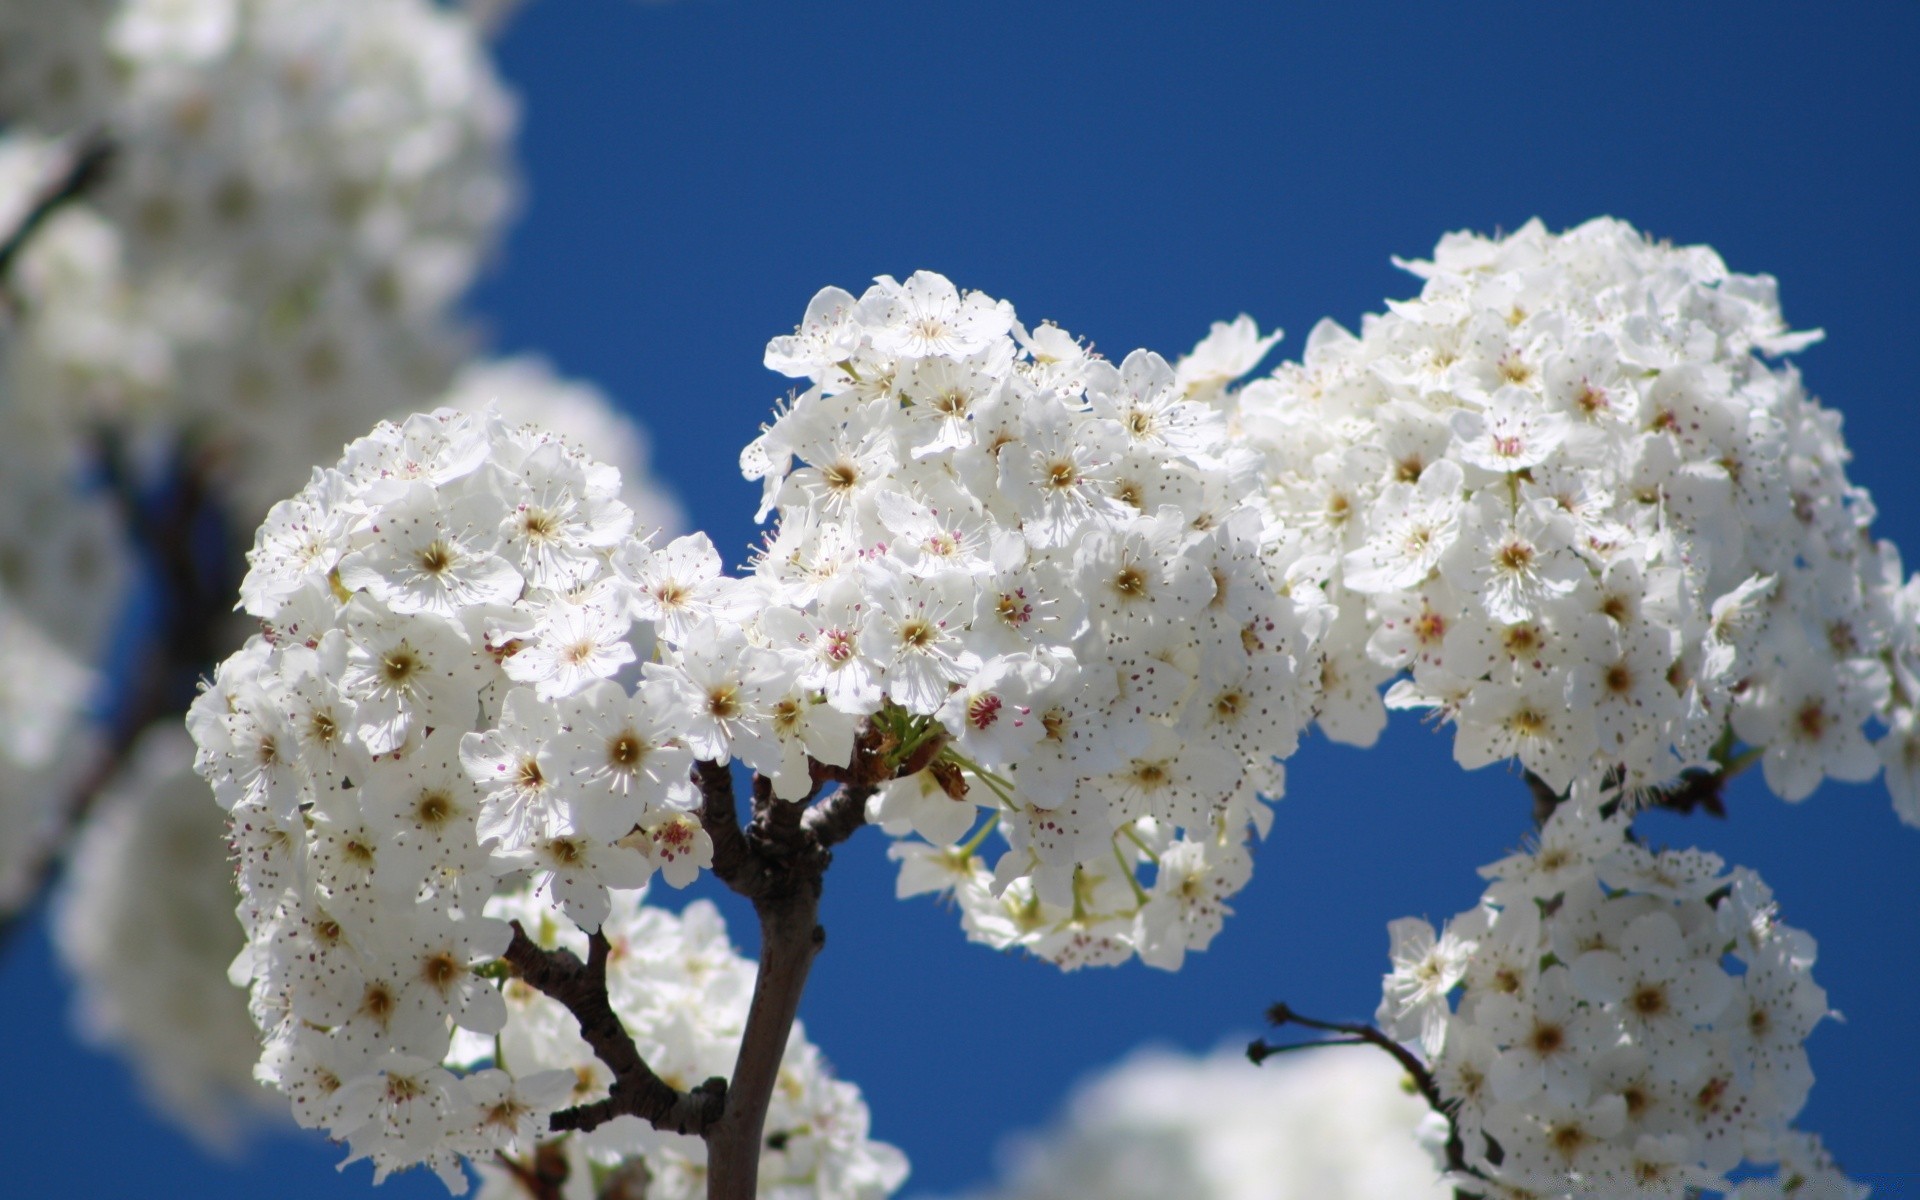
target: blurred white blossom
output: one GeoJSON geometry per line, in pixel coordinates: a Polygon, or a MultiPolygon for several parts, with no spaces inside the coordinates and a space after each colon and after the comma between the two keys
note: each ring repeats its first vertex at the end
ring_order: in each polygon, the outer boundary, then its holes
{"type": "Polygon", "coordinates": [[[1402,1087],[1403,1071],[1385,1056],[1366,1048],[1337,1047],[1274,1057],[1256,1068],[1236,1049],[1198,1058],[1167,1051],[1142,1051],[1078,1087],[1057,1124],[1047,1131],[1017,1135],[1001,1147],[1001,1182],[990,1190],[968,1193],[968,1200],[1394,1200],[1444,1200],[1452,1194],[1416,1136],[1427,1117],[1425,1104],[1402,1087]]]}

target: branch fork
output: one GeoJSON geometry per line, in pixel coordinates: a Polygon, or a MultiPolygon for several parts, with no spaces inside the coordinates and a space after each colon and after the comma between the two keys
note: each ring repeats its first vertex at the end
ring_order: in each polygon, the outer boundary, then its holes
{"type": "Polygon", "coordinates": [[[660,1130],[700,1137],[708,1143],[708,1196],[714,1200],[748,1200],[756,1194],[766,1114],[812,962],[826,942],[817,913],[832,849],[864,825],[867,801],[884,781],[925,766],[941,749],[936,738],[899,761],[881,733],[870,729],[861,736],[847,768],[812,763],[813,788],[797,803],[775,797],[770,779],[756,775],[751,783],[751,819],[742,827],[731,768],[716,761],[696,761],[691,776],[701,792],[700,820],[713,845],[712,871],[729,888],[751,902],[760,921],[761,945],[755,988],[732,1079],[712,1078],[687,1091],[674,1088],[651,1070],[611,1006],[605,981],[610,946],[603,932],[590,934],[586,962],[566,949],[542,949],[516,922],[505,960],[520,979],[567,1008],[579,1023],[581,1034],[615,1078],[606,1099],[556,1112],[549,1121],[552,1132],[589,1131],[623,1114],[641,1117],[660,1130]]]}

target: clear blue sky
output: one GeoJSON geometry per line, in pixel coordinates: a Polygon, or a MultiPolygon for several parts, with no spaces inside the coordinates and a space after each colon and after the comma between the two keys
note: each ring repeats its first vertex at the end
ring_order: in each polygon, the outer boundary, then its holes
{"type": "MultiPolygon", "coordinates": [[[[1537,214],[1556,228],[1608,213],[1675,241],[1712,243],[1735,269],[1778,275],[1789,320],[1830,335],[1800,359],[1811,388],[1847,414],[1855,480],[1872,488],[1888,535],[1920,566],[1920,422],[1911,375],[1919,332],[1920,6],[1692,3],[1541,4],[970,3],[535,0],[504,38],[504,69],[523,95],[530,203],[475,305],[501,349],[538,351],[604,386],[650,426],[662,475],[735,562],[758,535],[735,458],[784,384],[759,366],[765,340],[792,327],[816,288],[930,267],[1088,337],[1115,357],[1140,344],[1174,354],[1240,310],[1287,330],[1288,355],[1322,314],[1348,322],[1415,287],[1387,258],[1423,254],[1443,230],[1510,228],[1537,214]]],[[[872,1102],[877,1131],[914,1160],[913,1190],[951,1190],[985,1177],[1000,1134],[1046,1120],[1074,1079],[1154,1037],[1196,1050],[1249,1033],[1272,1000],[1328,1017],[1372,1012],[1392,917],[1452,915],[1479,894],[1473,867],[1502,855],[1527,827],[1525,786],[1501,767],[1461,774],[1440,737],[1409,723],[1368,754],[1311,740],[1292,762],[1290,793],[1225,934],[1176,976],[1139,967],[1062,977],[1052,967],[966,945],[953,914],[927,902],[896,903],[882,837],[864,833],[843,850],[827,885],[828,947],[802,1010],[814,1039],[872,1102]]],[[[1818,1083],[1803,1120],[1885,1197],[1920,1196],[1920,831],[1899,827],[1881,786],[1832,785],[1792,808],[1742,779],[1727,823],[1663,821],[1652,832],[1758,868],[1823,949],[1817,975],[1848,1022],[1824,1026],[1811,1043],[1818,1083]]],[[[43,935],[1,963],[0,1194],[227,1198],[366,1195],[366,1166],[335,1176],[330,1147],[273,1143],[235,1165],[210,1164],[137,1108],[123,1069],[74,1044],[43,935]]],[[[422,1177],[388,1183],[389,1198],[441,1194],[422,1177]]]]}

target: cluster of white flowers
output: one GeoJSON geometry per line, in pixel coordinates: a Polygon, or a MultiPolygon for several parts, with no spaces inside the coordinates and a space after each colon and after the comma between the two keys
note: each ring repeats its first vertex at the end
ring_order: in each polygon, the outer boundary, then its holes
{"type": "MultiPolygon", "coordinates": [[[[602,928],[609,940],[608,993],[614,1010],[649,1064],[670,1083],[683,1088],[732,1072],[755,983],[755,965],[732,948],[717,908],[695,900],[679,915],[643,903],[644,892],[615,892],[612,910],[602,928]]],[[[833,1078],[822,1057],[797,1023],[783,1058],[766,1123],[757,1194],[767,1200],[874,1200],[893,1193],[907,1177],[907,1159],[892,1145],[869,1140],[869,1112],[856,1086],[833,1078]]],[[[606,1094],[608,1070],[579,1036],[572,1016],[562,1006],[517,980],[504,986],[508,1017],[497,1039],[457,1035],[451,1060],[495,1063],[516,1077],[521,1095],[550,1091],[540,1102],[548,1107],[590,1102],[606,1094]]],[[[696,1200],[706,1194],[706,1143],[699,1138],[655,1131],[634,1117],[623,1117],[592,1132],[563,1139],[570,1177],[584,1190],[593,1166],[644,1164],[650,1200],[696,1200]]],[[[525,890],[496,897],[486,912],[539,932],[544,947],[564,946],[585,958],[586,938],[573,923],[554,916],[539,895],[525,890]]],[[[526,1200],[514,1174],[475,1160],[485,1183],[480,1200],[526,1200]]]]}
{"type": "Polygon", "coordinates": [[[621,483],[620,498],[634,513],[636,527],[676,535],[685,528],[686,518],[677,500],[662,490],[652,469],[651,443],[645,431],[590,382],[560,377],[549,363],[535,355],[476,361],[462,368],[439,403],[474,414],[491,408],[512,424],[537,424],[575,446],[590,448],[594,458],[619,472],[621,483]]]}
{"type": "MultiPolygon", "coordinates": [[[[216,626],[203,644],[222,646],[226,596],[199,612],[173,589],[182,563],[218,570],[222,530],[247,531],[321,461],[384,415],[434,404],[540,415],[622,467],[625,499],[655,526],[678,527],[678,511],[650,484],[644,437],[593,388],[563,381],[534,361],[461,364],[469,340],[452,308],[495,239],[517,189],[507,147],[515,115],[472,14],[429,0],[0,0],[0,240],[15,235],[94,141],[110,147],[106,168],[30,230],[0,283],[0,472],[8,497],[0,524],[0,908],[3,919],[28,902],[73,833],[69,820],[144,719],[173,700],[166,687],[212,665],[175,662],[137,637],[161,618],[216,626]],[[166,529],[139,514],[190,492],[199,512],[166,529]],[[149,599],[129,617],[127,600],[141,569],[149,599]],[[114,633],[122,634],[120,663],[107,659],[114,633]]],[[[140,987],[166,991],[198,965],[192,940],[153,938],[145,949],[180,952],[178,962],[123,971],[114,926],[68,920],[56,931],[85,998],[87,1030],[128,1049],[171,1115],[213,1132],[226,1062],[217,1036],[160,1038],[141,1020],[140,987]],[[207,1051],[196,1072],[187,1050],[207,1051]]],[[[121,762],[125,796],[77,862],[73,910],[110,914],[129,904],[168,913],[203,901],[192,884],[152,871],[100,873],[132,829],[168,824],[166,785],[140,786],[121,762]],[[145,899],[128,890],[130,877],[155,891],[145,899]]],[[[191,1011],[203,1023],[229,1020],[231,1037],[253,1033],[244,1013],[214,1002],[191,1011]]]]}
{"type": "Polygon", "coordinates": [[[1377,688],[1397,675],[1385,707],[1426,709],[1456,724],[1455,756],[1467,768],[1512,756],[1558,791],[1581,779],[1616,778],[1638,791],[1725,755],[1733,737],[1760,754],[1770,788],[1789,801],[1804,798],[1825,778],[1867,780],[1880,764],[1861,727],[1875,718],[1894,732],[1881,745],[1900,815],[1920,824],[1920,737],[1912,715],[1920,591],[1904,588],[1897,550],[1867,535],[1874,509],[1865,491],[1847,482],[1839,415],[1807,397],[1795,370],[1760,357],[1798,350],[1818,336],[1786,331],[1771,277],[1731,274],[1711,249],[1654,243],[1619,221],[1597,220],[1557,236],[1533,222],[1503,240],[1458,233],[1441,240],[1432,262],[1403,264],[1427,281],[1420,296],[1367,319],[1358,338],[1328,321],[1313,330],[1304,357],[1228,398],[1239,434],[1265,451],[1269,527],[1328,560],[1334,619],[1325,644],[1323,728],[1333,739],[1368,745],[1386,720],[1377,688]]]}
{"type": "Polygon", "coordinates": [[[232,916],[234,897],[220,812],[207,802],[206,784],[192,771],[193,747],[184,729],[171,724],[149,730],[96,808],[77,843],[55,911],[56,947],[76,982],[77,1023],[88,1038],[128,1049],[156,1109],[180,1121],[209,1145],[228,1149],[248,1126],[286,1108],[252,1079],[260,1048],[243,993],[228,982],[226,970],[245,942],[232,916]]]}
{"type": "Polygon", "coordinates": [[[1450,920],[1439,935],[1423,920],[1408,918],[1391,924],[1393,972],[1386,977],[1378,1020],[1384,1033],[1418,1046],[1452,1112],[1468,1163],[1487,1178],[1460,1177],[1461,1188],[1495,1198],[1563,1196],[1680,1200],[1694,1189],[1728,1190],[1727,1174],[1743,1163],[1806,1159],[1807,1143],[1790,1128],[1814,1081],[1803,1042],[1828,1011],[1826,994],[1812,979],[1814,939],[1780,921],[1771,892],[1755,874],[1701,850],[1655,852],[1628,838],[1626,816],[1582,799],[1562,805],[1541,831],[1536,847],[1481,869],[1490,884],[1479,906],[1450,920]]]}
{"type": "MultiPolygon", "coordinates": [[[[1288,554],[1263,553],[1255,457],[1230,445],[1222,413],[1189,391],[1160,355],[1137,350],[1116,366],[1053,325],[1022,328],[1011,306],[922,271],[902,283],[883,277],[859,299],[835,287],[817,294],[796,333],[769,343],[767,366],[810,383],[742,455],[745,473],[764,482],[762,516],[779,515],[754,574],[766,600],[745,633],[722,632],[721,661],[758,642],[778,685],[764,687],[767,706],[785,696],[811,715],[782,758],[774,744],[735,748],[789,797],[808,790],[799,744],[819,762],[845,764],[855,721],[869,717],[945,743],[926,768],[886,786],[869,811],[899,842],[900,892],[953,891],[970,937],[1001,947],[1018,945],[1069,968],[1141,958],[1168,969],[1211,940],[1249,871],[1248,830],[1268,817],[1259,795],[1280,792],[1278,765],[1312,715],[1313,639],[1322,623],[1319,588],[1292,589],[1288,554]],[[976,851],[994,828],[1009,844],[991,870],[976,851]]],[[[1229,377],[1249,371],[1270,343],[1243,321],[1211,347],[1229,377]]]]}
{"type": "Polygon", "coordinates": [[[969,1200],[1410,1200],[1441,1200],[1452,1195],[1414,1136],[1428,1115],[1423,1103],[1400,1087],[1404,1073],[1385,1056],[1365,1051],[1339,1050],[1277,1057],[1256,1068],[1240,1050],[1225,1050],[1201,1059],[1159,1050],[1139,1053],[1078,1088],[1057,1128],[1018,1138],[1005,1148],[1001,1184],[992,1191],[971,1194],[969,1200]]]}
{"type": "Polygon", "coordinates": [[[110,171],[29,245],[17,281],[27,315],[9,369],[25,416],[83,437],[88,423],[106,419],[202,441],[251,514],[288,492],[313,462],[410,397],[430,398],[446,384],[464,341],[448,312],[493,241],[515,191],[505,151],[515,114],[469,18],[426,0],[125,0],[64,4],[9,0],[0,7],[0,111],[11,126],[58,138],[97,133],[114,148],[110,171]]]}
{"type": "MultiPolygon", "coordinates": [[[[515,1140],[583,1095],[537,1082],[552,1056],[539,1046],[507,1057],[512,1074],[454,1076],[445,1069],[455,1027],[489,1038],[512,1028],[500,990],[480,972],[507,950],[509,927],[486,909],[500,888],[527,881],[543,914],[526,927],[600,929],[611,911],[610,889],[639,888],[657,868],[676,887],[689,883],[712,855],[688,773],[695,754],[722,761],[757,734],[776,746],[756,652],[722,637],[710,618],[748,601],[747,585],[720,579],[718,555],[697,535],[654,549],[635,530],[616,472],[535,427],[448,409],[381,426],[269,515],[253,550],[242,601],[264,630],[224,664],[189,716],[201,769],[230,818],[249,947],[234,966],[268,1041],[260,1073],[294,1097],[296,1118],[347,1140],[381,1172],[426,1161],[455,1181],[457,1155],[491,1147],[504,1103],[515,1140]],[[678,655],[630,687],[616,678],[656,636],[678,655]]],[[[865,1117],[854,1121],[851,1094],[820,1083],[821,1126],[850,1131],[830,1170],[860,1174],[865,1117]]],[[[712,1057],[703,1043],[675,1043],[665,1063],[712,1057]]]]}

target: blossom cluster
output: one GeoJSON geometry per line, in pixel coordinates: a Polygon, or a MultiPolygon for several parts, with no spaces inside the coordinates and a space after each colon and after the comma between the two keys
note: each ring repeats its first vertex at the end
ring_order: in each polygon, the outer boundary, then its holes
{"type": "Polygon", "coordinates": [[[739,674],[752,660],[730,661],[710,618],[726,600],[717,553],[698,535],[655,549],[636,530],[616,473],[552,434],[498,416],[445,409],[379,427],[269,514],[257,537],[241,598],[264,630],[224,664],[189,716],[200,770],[229,814],[248,946],[234,966],[267,1039],[260,1074],[294,1097],[296,1119],[347,1140],[381,1172],[427,1161],[455,1181],[457,1155],[491,1146],[488,1120],[504,1104],[533,1124],[582,1098],[535,1084],[545,1060],[537,1050],[509,1060],[513,1074],[455,1077],[444,1068],[456,1028],[490,1038],[509,1028],[510,1006],[487,973],[508,948],[509,926],[487,910],[503,886],[532,886],[544,911],[532,929],[566,920],[591,933],[609,919],[612,889],[637,889],[658,869],[676,887],[690,882],[712,855],[688,772],[696,752],[725,761],[728,740],[757,718],[739,674]],[[617,678],[657,639],[693,664],[651,664],[631,688],[617,678]]]}
{"type": "MultiPolygon", "coordinates": [[[[755,965],[730,946],[719,912],[707,901],[694,901],[679,915],[645,904],[643,892],[617,892],[603,930],[611,943],[607,987],[612,1007],[650,1065],[670,1083],[683,1089],[731,1071],[744,1029],[755,980],[755,965]]],[[[819,1051],[797,1023],[783,1058],[766,1123],[757,1194],[770,1200],[877,1200],[896,1191],[907,1175],[907,1160],[895,1147],[869,1138],[869,1112],[856,1086],[833,1078],[819,1051]]],[[[524,1081],[542,1072],[566,1104],[589,1102],[606,1094],[609,1073],[576,1031],[573,1017],[556,1002],[515,980],[504,987],[508,1018],[497,1041],[464,1033],[456,1037],[451,1061],[496,1062],[524,1081]]],[[[589,1179],[592,1167],[644,1165],[649,1181],[647,1196],[659,1200],[697,1200],[705,1195],[706,1143],[699,1138],[656,1131],[628,1116],[586,1134],[563,1138],[570,1178],[589,1179]]],[[[525,889],[496,897],[486,912],[541,932],[546,948],[565,947],[585,957],[587,939],[569,920],[554,918],[539,897],[525,889]]],[[[513,1174],[476,1159],[483,1182],[480,1200],[527,1200],[513,1174]]],[[[542,1084],[520,1085],[529,1095],[542,1084]]]]}
{"type": "MultiPolygon", "coordinates": [[[[75,0],[0,0],[0,240],[23,234],[8,264],[0,313],[0,469],[9,501],[0,518],[0,744],[0,920],[26,905],[75,831],[70,819],[112,773],[131,804],[163,805],[168,788],[148,786],[126,754],[133,730],[102,729],[104,708],[119,722],[174,721],[175,684],[211,669],[194,655],[235,645],[246,630],[226,615],[229,596],[185,595],[181,577],[220,580],[243,548],[208,533],[248,531],[313,468],[382,416],[435,404],[531,415],[595,448],[622,471],[622,498],[656,527],[677,528],[680,515],[650,482],[644,437],[598,393],[530,359],[464,363],[472,341],[453,309],[510,210],[517,185],[508,152],[515,107],[490,59],[477,14],[427,0],[75,0]],[[54,209],[35,213],[99,146],[107,163],[54,209]],[[190,637],[137,637],[162,618],[190,637]],[[102,671],[117,635],[124,662],[102,671]],[[159,600],[128,609],[139,585],[159,600]],[[108,698],[102,679],[134,684],[108,698]]],[[[86,996],[88,1031],[133,1050],[144,1075],[198,1089],[185,1056],[158,1043],[135,1015],[150,994],[80,922],[58,931],[86,996]]],[[[110,888],[76,903],[111,911],[140,899],[110,888]]],[[[113,817],[119,831],[170,819],[158,812],[113,817]]],[[[167,1106],[204,1131],[208,1104],[167,1106]]],[[[225,1068],[217,1053],[200,1066],[217,1078],[225,1068]]],[[[89,843],[90,862],[121,832],[89,843]]],[[[208,1003],[196,1019],[230,1012],[208,1003]]]]}
{"type": "Polygon", "coordinates": [[[491,246],[516,189],[505,153],[515,111],[470,20],[427,0],[356,0],[318,5],[296,0],[90,0],[77,4],[0,4],[0,113],[12,128],[63,140],[92,135],[112,146],[110,170],[33,239],[17,278],[26,314],[8,365],[24,417],[74,438],[102,419],[164,437],[194,436],[253,515],[297,485],[317,455],[331,451],[409,397],[432,398],[464,353],[463,338],[449,311],[491,246]]]}
{"type": "Polygon", "coordinates": [[[1920,824],[1920,748],[1912,715],[1920,593],[1904,582],[1896,548],[1868,536],[1874,505],[1847,477],[1839,416],[1808,397],[1794,368],[1769,359],[1804,347],[1819,335],[1787,331],[1771,277],[1731,274],[1711,249],[1655,243],[1619,221],[1597,220],[1557,236],[1533,222],[1503,239],[1450,234],[1428,262],[1402,264],[1426,280],[1420,295],[1366,320],[1358,337],[1328,321],[1313,330],[1303,358],[1227,398],[1239,433],[1264,450],[1268,525],[1325,557],[1334,619],[1325,643],[1323,728],[1333,739],[1368,745],[1386,720],[1377,688],[1392,678],[1385,707],[1424,709],[1455,724],[1455,757],[1466,768],[1513,756],[1558,792],[1579,780],[1617,779],[1637,792],[1726,759],[1735,739],[1759,755],[1769,787],[1789,801],[1807,797],[1823,778],[1870,779],[1881,765],[1862,728],[1875,719],[1893,732],[1880,747],[1900,815],[1920,824]]]}
{"type": "Polygon", "coordinates": [[[316,5],[294,0],[6,0],[0,15],[0,238],[11,238],[94,147],[106,146],[106,166],[25,237],[10,262],[0,323],[0,419],[6,426],[9,515],[0,534],[0,675],[45,682],[0,749],[12,783],[0,796],[0,912],[19,905],[68,831],[66,816],[97,752],[91,722],[98,662],[134,575],[125,542],[146,537],[136,518],[107,505],[102,476],[128,499],[177,487],[186,461],[198,488],[215,488],[229,523],[247,529],[312,466],[396,406],[421,407],[445,387],[467,341],[448,313],[508,211],[515,186],[504,152],[514,113],[469,19],[424,0],[362,0],[316,5]]]}
{"type": "Polygon", "coordinates": [[[1701,850],[1651,850],[1628,836],[1626,816],[1579,792],[1544,824],[1535,846],[1481,869],[1490,884],[1478,906],[1448,921],[1439,935],[1422,919],[1392,922],[1392,961],[1378,1017],[1383,1032],[1415,1045],[1430,1066],[1475,1176],[1461,1175],[1459,1187],[1488,1197],[1553,1196],[1679,1200],[1694,1190],[1729,1191],[1728,1173],[1743,1163],[1806,1158],[1805,1139],[1790,1128],[1814,1081],[1803,1042],[1828,1011],[1826,993],[1811,979],[1816,950],[1812,937],[1780,921],[1771,892],[1756,874],[1701,850]]]}
{"type": "MultiPolygon", "coordinates": [[[[996,946],[1019,946],[1067,967],[1141,959],[1169,969],[1210,941],[1251,868],[1245,841],[1280,788],[1277,766],[1311,716],[1319,589],[1290,590],[1290,559],[1270,552],[1257,509],[1256,458],[1231,446],[1221,411],[1193,398],[1167,361],[1147,350],[1106,362],[1051,323],[1026,330],[1010,306],[923,271],[902,282],[883,276],[859,298],[833,287],[816,294],[796,332],[768,344],[767,366],[808,383],[741,456],[746,475],[763,481],[762,517],[778,516],[753,575],[769,599],[746,636],[789,662],[778,677],[812,702],[815,760],[844,763],[853,719],[899,716],[911,737],[942,738],[942,752],[877,795],[870,815],[897,837],[901,893],[952,890],[970,936],[996,946]],[[978,849],[995,828],[1008,846],[990,867],[978,849]]],[[[1230,376],[1247,372],[1270,344],[1244,324],[1221,338],[1230,376]]],[[[768,749],[743,753],[786,797],[807,790],[796,756],[777,763],[768,749]]]]}

